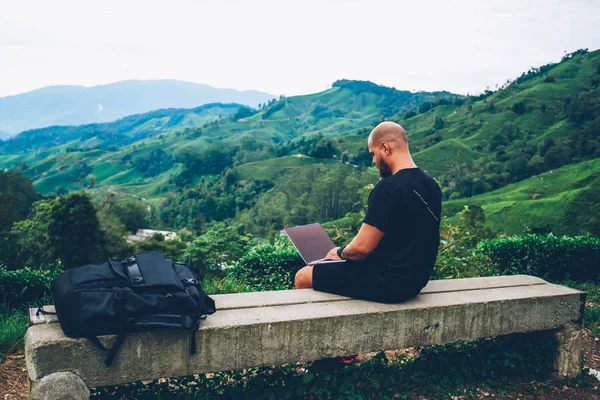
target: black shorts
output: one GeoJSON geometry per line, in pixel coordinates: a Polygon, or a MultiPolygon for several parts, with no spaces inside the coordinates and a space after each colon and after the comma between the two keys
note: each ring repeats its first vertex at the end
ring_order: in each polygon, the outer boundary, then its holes
{"type": "Polygon", "coordinates": [[[361,261],[319,264],[313,266],[313,288],[316,290],[350,297],[354,298],[387,303],[397,303],[402,302],[417,295],[421,288],[407,287],[375,272],[373,268],[367,262],[361,261]]]}

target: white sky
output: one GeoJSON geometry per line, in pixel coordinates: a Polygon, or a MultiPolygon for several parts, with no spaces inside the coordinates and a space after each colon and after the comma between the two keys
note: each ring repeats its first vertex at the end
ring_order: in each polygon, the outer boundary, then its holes
{"type": "Polygon", "coordinates": [[[176,79],[242,90],[255,89],[278,95],[294,95],[324,90],[338,78],[360,79],[407,90],[447,90],[459,93],[476,93],[515,77],[531,67],[558,61],[567,52],[586,47],[592,50],[600,48],[600,1],[568,0],[455,1],[447,0],[384,1],[380,0],[290,0],[267,1],[219,0],[100,0],[0,0],[0,97],[24,92],[48,85],[71,84],[90,86],[128,79],[176,79]]]}

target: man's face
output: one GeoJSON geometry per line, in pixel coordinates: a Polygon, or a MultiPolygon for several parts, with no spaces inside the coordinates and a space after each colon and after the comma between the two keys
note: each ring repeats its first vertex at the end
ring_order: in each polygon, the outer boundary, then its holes
{"type": "Polygon", "coordinates": [[[372,163],[378,168],[381,177],[384,178],[391,175],[391,167],[386,161],[383,156],[382,148],[382,144],[375,146],[369,137],[368,146],[369,152],[373,157],[372,163]]]}

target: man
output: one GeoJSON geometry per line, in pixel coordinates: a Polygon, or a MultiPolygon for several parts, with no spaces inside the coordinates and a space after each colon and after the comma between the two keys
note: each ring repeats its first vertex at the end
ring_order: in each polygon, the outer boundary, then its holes
{"type": "Polygon", "coordinates": [[[383,122],[372,131],[368,139],[368,149],[380,173],[381,179],[369,195],[367,212],[359,232],[348,245],[331,249],[324,259],[343,260],[347,262],[309,265],[298,271],[295,278],[296,289],[307,288],[363,299],[389,303],[401,302],[417,295],[429,280],[435,263],[439,244],[439,227],[441,215],[441,191],[437,183],[414,163],[409,151],[406,131],[399,125],[392,122],[383,122]]]}

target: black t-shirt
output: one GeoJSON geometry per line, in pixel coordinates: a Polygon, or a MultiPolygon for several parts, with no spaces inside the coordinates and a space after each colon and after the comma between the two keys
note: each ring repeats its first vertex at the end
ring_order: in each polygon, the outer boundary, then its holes
{"type": "Polygon", "coordinates": [[[410,290],[415,289],[420,290],[429,281],[436,259],[440,240],[439,229],[441,214],[441,190],[436,181],[419,168],[407,168],[380,180],[369,195],[367,210],[364,223],[374,226],[385,233],[377,248],[365,259],[381,280],[410,290]]]}

